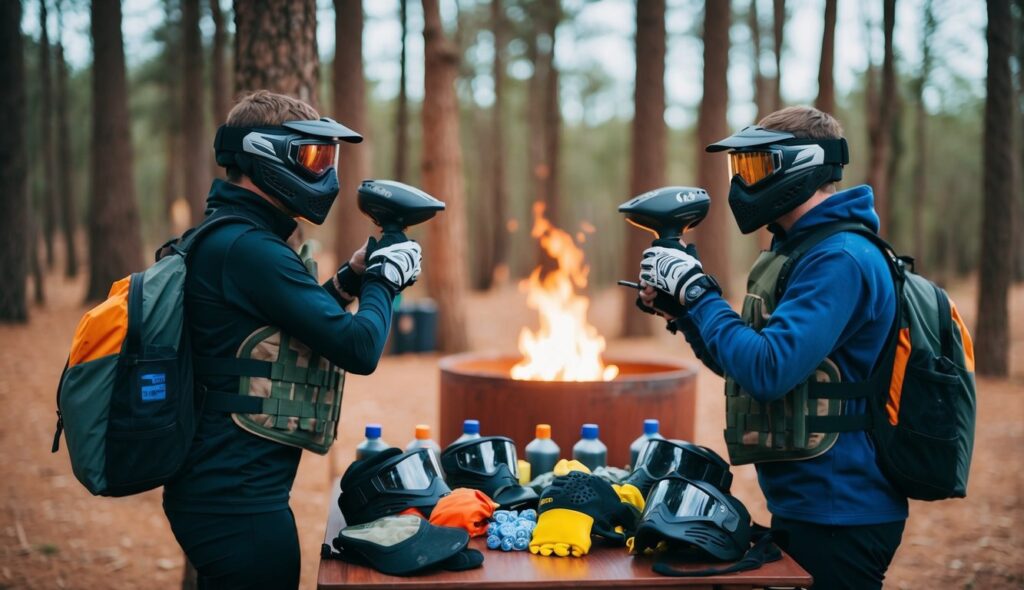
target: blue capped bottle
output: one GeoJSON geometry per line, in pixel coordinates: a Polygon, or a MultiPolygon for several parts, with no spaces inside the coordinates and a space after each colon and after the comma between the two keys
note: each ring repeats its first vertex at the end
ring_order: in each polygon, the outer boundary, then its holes
{"type": "Polygon", "coordinates": [[[480,431],[480,424],[478,420],[474,419],[465,419],[463,425],[463,434],[452,443],[453,444],[459,443],[468,440],[481,438],[480,431]]]}
{"type": "Polygon", "coordinates": [[[356,447],[356,458],[357,460],[366,458],[382,451],[390,447],[390,445],[381,439],[382,427],[380,424],[371,423],[365,426],[365,440],[356,447]]]}
{"type": "Polygon", "coordinates": [[[632,442],[630,446],[630,469],[636,469],[636,465],[639,454],[650,439],[665,439],[659,432],[660,424],[658,419],[644,419],[643,434],[632,442]]]}
{"type": "Polygon", "coordinates": [[[599,467],[603,467],[607,465],[607,447],[598,437],[599,433],[599,429],[598,425],[588,423],[583,425],[581,429],[581,439],[573,446],[573,459],[578,460],[592,471],[599,467]]]}

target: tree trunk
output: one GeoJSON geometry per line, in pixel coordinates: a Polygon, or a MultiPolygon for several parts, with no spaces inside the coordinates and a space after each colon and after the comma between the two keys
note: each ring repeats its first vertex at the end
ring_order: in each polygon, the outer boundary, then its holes
{"type": "Polygon", "coordinates": [[[407,69],[407,28],[408,24],[407,9],[408,0],[399,0],[400,7],[401,41],[399,90],[396,109],[394,179],[404,182],[407,178],[408,162],[408,147],[409,143],[408,132],[408,102],[406,85],[407,69]]]}
{"type": "Polygon", "coordinates": [[[884,59],[882,67],[882,76],[880,93],[872,102],[876,103],[872,111],[878,114],[874,118],[873,125],[869,125],[869,134],[871,146],[867,183],[872,187],[875,197],[875,204],[883,229],[888,227],[890,211],[889,178],[888,166],[891,155],[891,129],[893,122],[893,115],[895,95],[895,81],[893,46],[893,35],[895,20],[895,0],[884,0],[884,59]]]}
{"type": "MultiPolygon", "coordinates": [[[[638,194],[666,185],[667,140],[668,136],[664,116],[666,106],[664,81],[666,51],[665,0],[637,0],[635,44],[636,75],[634,93],[634,115],[632,129],[630,196],[638,194]]],[[[636,309],[634,294],[629,293],[623,299],[622,316],[623,336],[630,337],[648,336],[652,334],[650,318],[636,309]]],[[[623,251],[622,276],[633,277],[637,272],[640,253],[650,245],[651,235],[628,225],[627,248],[623,251]]]]}
{"type": "Polygon", "coordinates": [[[777,111],[783,107],[783,102],[781,92],[781,57],[784,40],[784,30],[786,14],[785,4],[785,0],[773,0],[773,29],[774,55],[776,67],[776,71],[773,89],[774,94],[773,99],[773,111],[777,111]]]}
{"type": "Polygon", "coordinates": [[[835,102],[834,79],[833,74],[834,64],[835,31],[837,16],[837,0],[825,0],[824,27],[820,62],[818,76],[818,85],[819,91],[815,103],[817,109],[835,116],[835,102]]]}
{"type": "MultiPolygon", "coordinates": [[[[336,47],[333,65],[333,111],[340,122],[364,135],[368,136],[368,121],[366,103],[366,89],[362,53],[364,17],[361,0],[335,0],[336,28],[336,47]]],[[[372,148],[368,139],[359,144],[342,143],[340,147],[339,172],[341,202],[335,208],[335,255],[339,264],[348,260],[352,253],[359,248],[373,229],[369,221],[354,205],[358,187],[362,181],[370,176],[372,148]]]]}
{"type": "Polygon", "coordinates": [[[439,0],[423,0],[424,24],[424,96],[421,116],[423,143],[421,169],[423,189],[445,201],[448,209],[428,224],[428,242],[425,249],[427,260],[424,266],[428,290],[438,304],[439,344],[444,352],[454,352],[467,349],[468,341],[464,302],[467,280],[465,209],[465,194],[459,131],[459,117],[455,86],[459,57],[444,35],[439,10],[439,0]]]}
{"type": "MultiPolygon", "coordinates": [[[[221,9],[219,0],[210,0],[209,5],[214,26],[214,32],[211,51],[212,107],[213,122],[217,127],[225,122],[231,105],[230,74],[227,64],[227,34],[223,11],[221,9]]],[[[219,175],[219,168],[214,161],[214,175],[219,175]]]]}
{"type": "Polygon", "coordinates": [[[182,160],[184,176],[184,195],[189,205],[190,225],[198,223],[204,216],[205,202],[210,182],[210,141],[204,132],[203,51],[199,25],[200,17],[199,0],[182,0],[182,61],[183,71],[181,127],[183,132],[182,149],[182,160]]]}
{"type": "Polygon", "coordinates": [[[40,31],[39,50],[40,113],[40,156],[43,163],[41,183],[42,190],[41,201],[43,216],[43,232],[46,268],[50,270],[55,266],[54,241],[57,225],[56,196],[53,175],[49,173],[49,164],[55,160],[53,125],[53,102],[50,57],[51,48],[49,42],[47,20],[47,0],[39,0],[40,31]]]}
{"type": "Polygon", "coordinates": [[[57,194],[60,211],[62,232],[65,245],[65,276],[71,278],[76,277],[78,273],[78,260],[75,239],[77,220],[74,192],[71,129],[69,121],[68,68],[65,62],[62,40],[62,5],[58,0],[58,41],[55,49],[56,63],[56,90],[57,138],[56,181],[57,194]]]}
{"type": "Polygon", "coordinates": [[[236,96],[262,89],[291,96],[309,103],[315,108],[319,107],[318,92],[319,70],[316,33],[316,0],[234,0],[235,38],[235,84],[236,96]]]}
{"type": "Polygon", "coordinates": [[[89,219],[89,244],[90,278],[86,299],[90,301],[103,298],[107,293],[111,283],[142,267],[140,224],[134,190],[133,155],[130,134],[125,65],[121,27],[121,0],[94,0],[91,4],[91,27],[94,56],[92,101],[93,117],[89,219]]]}
{"type": "MultiPolygon", "coordinates": [[[[729,35],[731,13],[729,3],[715,0],[706,0],[705,5],[705,18],[703,34],[704,53],[703,76],[704,92],[699,108],[697,127],[697,184],[722,202],[728,193],[729,178],[726,158],[721,154],[705,153],[705,146],[728,135],[728,126],[726,116],[728,97],[727,71],[728,67],[729,35]]],[[[731,274],[730,257],[729,207],[716,206],[711,208],[708,216],[696,230],[696,236],[704,269],[715,275],[725,292],[729,294],[729,283],[731,274]]]]}
{"type": "Polygon", "coordinates": [[[506,37],[502,0],[492,0],[491,11],[495,48],[492,67],[494,82],[494,103],[492,107],[491,132],[491,196],[492,200],[491,215],[491,251],[493,266],[487,277],[486,289],[494,285],[495,272],[508,275],[508,233],[506,229],[506,220],[508,213],[508,189],[506,177],[506,157],[505,135],[503,122],[505,75],[504,56],[506,37]]]}
{"type": "MultiPolygon", "coordinates": [[[[557,227],[560,223],[560,205],[558,197],[558,155],[560,140],[560,110],[558,104],[558,72],[555,63],[555,36],[561,17],[560,2],[540,2],[531,6],[531,19],[538,34],[532,39],[531,50],[534,72],[529,84],[530,134],[530,162],[533,181],[533,199],[545,203],[547,218],[557,227]]],[[[546,263],[547,256],[537,244],[538,260],[546,263]]]]}
{"type": "Polygon", "coordinates": [[[978,374],[997,377],[1007,377],[1009,364],[1008,299],[1012,269],[1012,218],[1006,213],[1011,210],[1014,191],[1012,175],[1006,173],[1013,167],[1016,154],[1012,127],[1014,91],[1010,67],[1012,48],[1012,24],[1009,0],[987,0],[988,21],[987,34],[988,56],[984,132],[983,209],[979,271],[978,319],[975,342],[978,374]]]}
{"type": "Polygon", "coordinates": [[[1018,107],[1016,111],[1018,122],[1017,150],[1019,157],[1017,164],[1015,185],[1018,189],[1015,221],[1014,242],[1015,261],[1014,270],[1014,282],[1024,282],[1024,0],[1016,0],[1016,39],[1017,61],[1017,101],[1018,107]]]}
{"type": "Polygon", "coordinates": [[[748,26],[750,30],[753,51],[752,62],[754,89],[754,100],[757,110],[756,121],[760,121],[770,112],[769,108],[768,83],[761,68],[762,45],[761,36],[761,27],[757,9],[757,0],[751,0],[748,12],[748,26]]]}
{"type": "Polygon", "coordinates": [[[924,102],[924,90],[927,84],[932,65],[931,54],[931,39],[936,27],[932,0],[925,0],[922,33],[922,55],[919,75],[914,83],[916,103],[915,114],[915,130],[914,149],[915,157],[913,177],[912,208],[913,253],[917,270],[927,272],[931,256],[926,245],[925,226],[925,211],[928,194],[928,171],[927,114],[924,102]]]}
{"type": "Polygon", "coordinates": [[[8,135],[8,140],[0,143],[0,186],[4,187],[5,195],[0,201],[0,276],[6,277],[4,288],[0,290],[0,322],[25,322],[28,318],[26,280],[31,270],[29,263],[30,246],[29,239],[28,161],[24,148],[26,138],[25,119],[27,108],[26,104],[23,41],[21,29],[22,9],[20,2],[0,2],[0,88],[6,89],[0,95],[0,124],[8,135]]]}

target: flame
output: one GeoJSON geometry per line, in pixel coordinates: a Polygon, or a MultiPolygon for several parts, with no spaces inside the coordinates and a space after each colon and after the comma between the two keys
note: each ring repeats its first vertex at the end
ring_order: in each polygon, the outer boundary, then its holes
{"type": "Polygon", "coordinates": [[[524,358],[511,369],[511,377],[520,380],[563,381],[610,381],[618,375],[618,366],[604,364],[600,356],[606,347],[606,341],[586,319],[590,299],[575,292],[586,287],[589,268],[584,261],[584,253],[576,244],[570,234],[554,226],[544,216],[544,204],[539,202],[533,205],[534,225],[530,235],[538,240],[545,253],[557,262],[557,268],[542,274],[542,267],[535,268],[529,278],[520,282],[520,290],[527,293],[527,307],[538,310],[540,326],[536,332],[524,327],[520,333],[518,347],[524,358]]]}

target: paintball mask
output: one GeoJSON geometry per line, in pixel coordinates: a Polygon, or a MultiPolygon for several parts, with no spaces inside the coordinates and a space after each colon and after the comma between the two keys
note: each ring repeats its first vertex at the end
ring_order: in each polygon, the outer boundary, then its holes
{"type": "Polygon", "coordinates": [[[740,559],[751,545],[751,519],[748,511],[738,499],[717,489],[711,484],[673,474],[658,481],[651,490],[634,539],[633,550],[638,553],[655,548],[664,540],[670,551],[692,555],[699,560],[735,561],[740,559]]]}
{"type": "Polygon", "coordinates": [[[538,495],[530,488],[518,484],[518,461],[513,441],[507,437],[491,436],[468,440],[450,445],[442,452],[441,461],[449,485],[455,488],[463,487],[481,490],[500,505],[502,509],[515,508],[537,502],[538,495]]]}
{"type": "Polygon", "coordinates": [[[373,521],[382,517],[399,513],[409,508],[418,508],[422,514],[428,515],[441,497],[452,492],[443,479],[443,474],[433,450],[425,448],[404,452],[396,448],[390,448],[366,458],[353,462],[346,471],[341,480],[341,493],[338,503],[348,525],[357,525],[373,521]]]}
{"type": "Polygon", "coordinates": [[[339,142],[360,143],[363,136],[329,118],[317,120],[289,121],[279,126],[243,127],[230,127],[224,124],[218,129],[214,144],[217,164],[226,167],[236,166],[259,188],[279,201],[294,214],[318,225],[323,223],[339,191],[337,172],[339,142]]]}
{"type": "Polygon", "coordinates": [[[715,152],[729,150],[729,165],[731,184],[728,201],[740,230],[746,235],[772,222],[808,200],[822,185],[842,179],[843,166],[850,162],[846,139],[816,139],[798,138],[789,132],[766,129],[750,125],[734,135],[707,146],[706,151],[715,152]]]}
{"type": "Polygon", "coordinates": [[[680,441],[660,439],[650,439],[639,453],[635,468],[625,482],[635,485],[646,498],[656,481],[671,474],[676,474],[687,478],[706,482],[726,493],[731,489],[732,477],[728,463],[712,450],[686,441],[680,441]]]}

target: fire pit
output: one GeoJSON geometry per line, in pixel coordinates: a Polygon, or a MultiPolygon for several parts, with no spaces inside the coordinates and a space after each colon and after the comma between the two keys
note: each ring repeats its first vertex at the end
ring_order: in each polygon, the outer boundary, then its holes
{"type": "Polygon", "coordinates": [[[607,341],[586,318],[590,299],[578,291],[587,287],[589,269],[580,245],[594,228],[585,222],[575,237],[545,219],[543,203],[534,204],[534,224],[531,233],[554,264],[538,266],[520,285],[528,307],[538,312],[539,326],[535,331],[524,325],[519,338],[520,358],[497,355],[466,354],[448,357],[441,360],[441,438],[445,444],[459,436],[463,419],[480,419],[484,433],[510,436],[520,445],[520,454],[534,435],[536,423],[551,424],[554,438],[564,457],[570,457],[583,423],[599,424],[601,438],[608,447],[608,465],[623,467],[629,462],[629,445],[642,431],[643,419],[658,417],[667,436],[693,440],[696,372],[689,366],[674,363],[625,361],[607,364],[602,357],[607,341]]]}
{"type": "Polygon", "coordinates": [[[696,370],[683,363],[618,361],[619,375],[611,381],[545,381],[519,380],[510,378],[511,367],[520,359],[506,356],[468,353],[443,358],[440,363],[441,375],[440,389],[441,441],[445,445],[460,436],[463,419],[480,419],[483,434],[506,435],[515,440],[521,457],[525,457],[525,445],[534,438],[535,424],[551,423],[553,438],[566,458],[571,458],[572,447],[579,438],[581,424],[590,422],[600,425],[600,438],[608,446],[608,465],[623,467],[629,462],[629,445],[642,431],[644,418],[659,418],[664,435],[693,441],[696,392],[696,370]]]}

